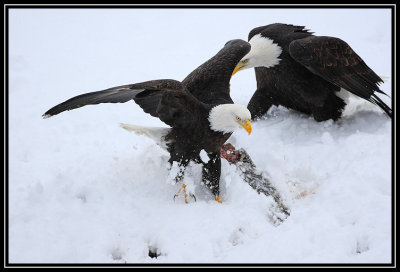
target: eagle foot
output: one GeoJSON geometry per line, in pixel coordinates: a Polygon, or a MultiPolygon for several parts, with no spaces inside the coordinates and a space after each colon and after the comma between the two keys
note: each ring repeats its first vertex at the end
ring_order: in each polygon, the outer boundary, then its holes
{"type": "Polygon", "coordinates": [[[179,196],[183,190],[185,202],[187,205],[188,201],[188,196],[192,197],[196,203],[196,198],[194,194],[190,192],[188,194],[186,190],[187,185],[186,184],[182,184],[182,186],[174,196],[174,200],[175,202],[175,198],[179,196]]]}

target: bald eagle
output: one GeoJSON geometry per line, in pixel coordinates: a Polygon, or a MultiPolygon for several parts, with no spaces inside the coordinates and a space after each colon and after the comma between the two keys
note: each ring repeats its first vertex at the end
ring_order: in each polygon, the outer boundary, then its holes
{"type": "Polygon", "coordinates": [[[233,74],[243,69],[255,67],[255,71],[257,83],[257,89],[248,104],[253,119],[263,116],[272,105],[281,105],[313,116],[316,121],[322,121],[330,119],[337,120],[341,117],[350,93],[378,105],[391,119],[393,111],[378,97],[377,93],[386,94],[379,89],[379,85],[383,82],[352,49],[348,44],[339,38],[323,36],[315,36],[303,26],[299,26],[277,23],[255,28],[250,31],[248,39],[251,46],[250,52],[243,57],[235,68],[233,74]]]}
{"type": "MultiPolygon", "coordinates": [[[[251,114],[245,106],[234,104],[230,96],[229,82],[236,63],[250,50],[250,46],[247,42],[240,40],[233,40],[226,43],[224,47],[213,57],[204,63],[192,72],[181,82],[170,79],[155,80],[120,86],[76,96],[48,110],[43,116],[48,117],[58,114],[64,111],[75,109],[80,107],[102,103],[122,103],[132,100],[146,112],[167,124],[171,128],[156,128],[122,124],[123,128],[149,137],[167,149],[170,155],[169,163],[177,162],[181,169],[176,178],[176,182],[182,182],[184,175],[184,169],[191,162],[202,164],[202,180],[211,190],[217,201],[221,202],[219,195],[219,183],[221,170],[220,149],[225,142],[237,128],[244,128],[250,135],[251,131],[251,114]],[[209,160],[203,161],[200,156],[201,151],[207,153],[209,160]]],[[[187,187],[183,182],[182,188],[187,187]]]]}

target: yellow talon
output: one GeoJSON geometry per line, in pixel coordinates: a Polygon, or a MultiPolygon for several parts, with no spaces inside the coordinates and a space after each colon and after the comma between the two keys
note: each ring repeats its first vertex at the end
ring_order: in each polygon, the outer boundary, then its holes
{"type": "Polygon", "coordinates": [[[219,196],[216,196],[215,199],[218,203],[222,203],[222,202],[219,196]]]}
{"type": "MultiPolygon", "coordinates": [[[[186,184],[182,184],[182,186],[174,196],[174,200],[175,198],[175,197],[179,196],[182,190],[183,190],[184,193],[185,203],[188,203],[188,193],[186,191],[186,186],[187,188],[186,184]]],[[[195,201],[196,201],[196,200],[195,196],[191,193],[189,193],[189,196],[193,197],[195,201]]]]}
{"type": "Polygon", "coordinates": [[[178,191],[175,196],[178,196],[182,190],[183,189],[185,193],[186,189],[185,191],[186,185],[187,184],[183,184],[182,186],[178,191]]]}

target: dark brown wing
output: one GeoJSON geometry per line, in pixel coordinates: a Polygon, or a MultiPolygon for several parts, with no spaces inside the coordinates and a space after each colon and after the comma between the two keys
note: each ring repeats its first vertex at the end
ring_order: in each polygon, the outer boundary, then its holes
{"type": "Polygon", "coordinates": [[[88,105],[93,105],[103,103],[123,103],[133,99],[133,98],[138,92],[144,90],[136,89],[132,89],[132,85],[124,85],[96,92],[92,92],[76,96],[68,100],[53,107],[43,114],[43,117],[46,118],[56,115],[62,112],[82,107],[88,105]]]}
{"type": "Polygon", "coordinates": [[[103,103],[123,103],[133,99],[146,113],[158,118],[167,124],[173,127],[184,127],[190,124],[194,119],[196,114],[200,111],[205,110],[205,105],[194,98],[191,94],[184,90],[180,82],[173,80],[155,80],[134,84],[120,86],[100,91],[83,94],[72,98],[52,108],[45,113],[42,117],[49,117],[61,113],[61,112],[78,108],[88,105],[93,105],[103,103]]]}
{"type": "Polygon", "coordinates": [[[186,89],[200,101],[209,104],[215,104],[234,103],[230,95],[230,87],[229,83],[234,69],[237,64],[241,59],[244,56],[250,51],[251,44],[239,39],[228,41],[222,49],[217,54],[190,73],[182,82],[186,89]]]}
{"type": "MultiPolygon", "coordinates": [[[[182,90],[183,88],[181,83],[174,80],[156,80],[133,84],[119,86],[100,91],[92,92],[76,96],[64,102],[57,105],[46,112],[42,117],[50,117],[58,114],[64,111],[70,110],[82,107],[88,105],[93,105],[103,103],[124,103],[135,98],[137,94],[146,90],[172,89],[177,90],[182,90]]],[[[154,116],[150,111],[149,113],[154,116]]]]}
{"type": "Polygon", "coordinates": [[[168,89],[160,89],[152,90],[146,89],[135,96],[134,101],[146,112],[158,118],[165,123],[176,128],[184,128],[195,125],[200,118],[208,118],[209,106],[199,101],[192,95],[188,92],[184,90],[168,89]]]}
{"type": "Polygon", "coordinates": [[[323,36],[309,36],[309,37],[293,41],[289,46],[289,52],[292,58],[304,66],[313,73],[338,86],[381,107],[391,117],[392,110],[378,97],[374,94],[377,92],[384,94],[379,88],[379,84],[383,83],[382,79],[370,68],[366,64],[352,49],[347,43],[338,38],[323,36]]]}

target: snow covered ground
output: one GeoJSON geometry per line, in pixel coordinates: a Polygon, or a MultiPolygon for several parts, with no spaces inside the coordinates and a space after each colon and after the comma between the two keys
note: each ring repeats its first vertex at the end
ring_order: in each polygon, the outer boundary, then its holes
{"type": "MultiPolygon", "coordinates": [[[[150,140],[121,129],[119,123],[156,126],[167,126],[160,121],[146,114],[134,103],[88,106],[47,119],[40,116],[51,107],[76,95],[120,85],[154,79],[169,78],[181,80],[194,69],[215,54],[230,39],[240,38],[247,40],[248,32],[255,27],[277,22],[305,25],[318,35],[336,36],[348,42],[376,73],[389,79],[381,88],[391,96],[391,13],[388,9],[70,9],[10,9],[9,57],[9,263],[258,263],[264,264],[333,263],[391,263],[392,140],[391,121],[376,107],[364,101],[353,99],[341,121],[316,123],[313,119],[281,107],[271,109],[266,119],[253,123],[253,132],[249,137],[243,130],[234,133],[229,142],[246,149],[259,169],[267,172],[291,209],[291,216],[279,226],[272,225],[266,216],[272,200],[257,193],[237,175],[234,167],[223,161],[221,183],[223,204],[216,203],[198,180],[199,171],[194,167],[190,175],[198,202],[184,203],[183,199],[172,200],[179,187],[171,183],[167,162],[168,154],[150,140]]],[[[253,70],[246,70],[235,75],[231,81],[231,95],[235,102],[246,105],[256,87],[253,70]]],[[[390,105],[392,99],[380,96],[390,105]]]]}

